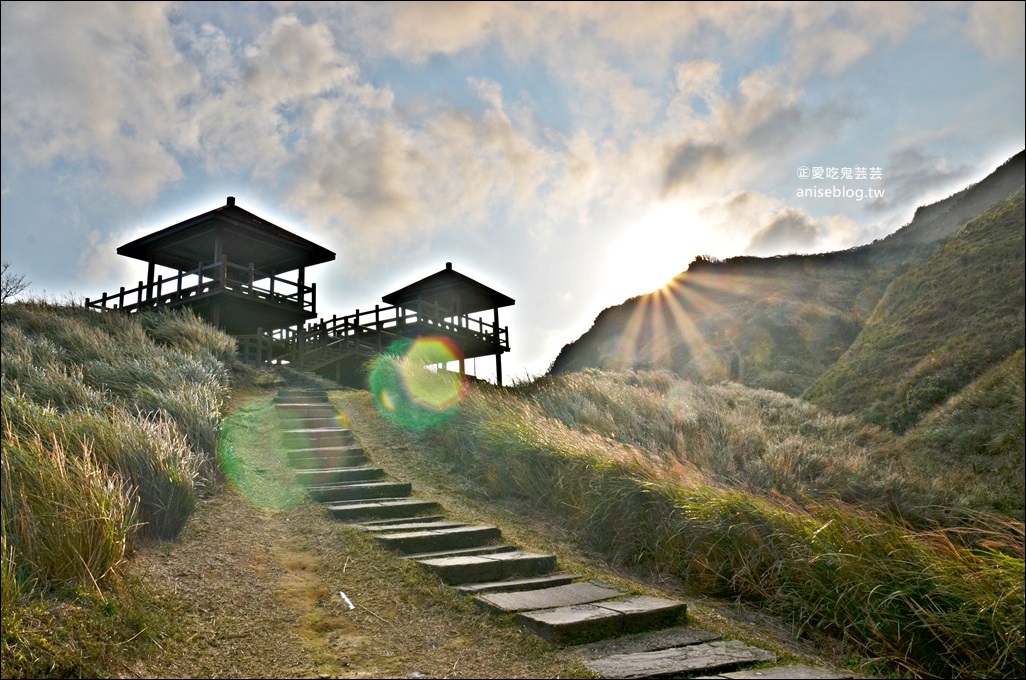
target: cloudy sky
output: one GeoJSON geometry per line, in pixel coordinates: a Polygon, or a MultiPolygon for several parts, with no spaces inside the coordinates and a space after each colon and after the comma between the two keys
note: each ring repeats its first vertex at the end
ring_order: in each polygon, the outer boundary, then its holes
{"type": "MultiPolygon", "coordinates": [[[[918,205],[937,200],[981,178],[1024,146],[1024,3],[588,3],[215,3],[2,3],[2,257],[31,282],[33,293],[60,298],[94,297],[145,277],[145,265],[116,255],[116,246],[237,198],[240,206],[337,252],[337,261],[311,268],[322,316],[372,306],[382,295],[444,267],[444,263],[517,299],[503,315],[514,351],[504,358],[504,375],[523,378],[543,373],[562,346],[580,336],[601,309],[661,286],[699,254],[721,257],[835,250],[870,242],[907,223],[918,205]]],[[[492,361],[478,360],[477,374],[492,376],[492,361]]]]}

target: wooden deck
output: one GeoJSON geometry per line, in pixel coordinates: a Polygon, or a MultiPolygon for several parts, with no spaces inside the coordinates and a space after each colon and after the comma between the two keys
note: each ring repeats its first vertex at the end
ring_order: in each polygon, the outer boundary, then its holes
{"type": "Polygon", "coordinates": [[[427,336],[442,336],[450,339],[461,351],[464,359],[501,354],[509,351],[508,327],[500,327],[466,315],[457,315],[430,302],[421,300],[409,305],[383,307],[377,304],[374,309],[309,323],[301,332],[290,329],[271,333],[260,333],[239,337],[241,355],[251,362],[286,361],[309,370],[320,370],[334,363],[355,357],[365,358],[383,352],[396,342],[427,336]]]}
{"type": "Polygon", "coordinates": [[[130,288],[85,301],[86,308],[131,313],[168,308],[189,308],[236,338],[240,359],[250,364],[288,363],[309,371],[334,372],[336,381],[346,374],[355,375],[367,358],[382,353],[398,341],[441,335],[458,347],[461,373],[464,359],[495,355],[498,376],[501,381],[501,354],[510,351],[508,327],[499,327],[497,308],[493,323],[447,308],[427,299],[408,299],[397,305],[389,305],[315,321],[317,292],[315,284],[306,285],[301,274],[297,282],[224,260],[209,264],[198,263],[196,268],[167,277],[155,276],[151,265],[149,281],[130,288]]]}

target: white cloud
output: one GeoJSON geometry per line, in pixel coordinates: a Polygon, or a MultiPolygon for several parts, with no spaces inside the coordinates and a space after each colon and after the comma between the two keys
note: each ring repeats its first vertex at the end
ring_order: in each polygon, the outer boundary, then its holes
{"type": "Polygon", "coordinates": [[[996,61],[1010,61],[1023,59],[1026,30],[1026,6],[1021,2],[976,2],[971,5],[967,28],[969,37],[981,52],[989,58],[996,61]]]}
{"type": "Polygon", "coordinates": [[[177,99],[193,87],[195,75],[174,49],[162,3],[118,3],[106,5],[15,3],[4,7],[3,40],[3,130],[5,157],[34,165],[45,165],[60,159],[68,163],[96,165],[94,186],[135,201],[152,199],[165,184],[183,176],[173,150],[177,148],[175,109],[177,99]]]}

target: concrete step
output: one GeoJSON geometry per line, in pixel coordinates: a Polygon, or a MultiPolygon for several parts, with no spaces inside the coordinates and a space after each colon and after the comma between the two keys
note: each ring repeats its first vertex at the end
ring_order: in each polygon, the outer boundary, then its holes
{"type": "Polygon", "coordinates": [[[678,601],[646,596],[635,596],[628,599],[523,612],[517,615],[517,621],[546,640],[558,645],[582,644],[587,642],[676,625],[682,622],[686,615],[686,605],[678,601]]]}
{"type": "Polygon", "coordinates": [[[273,398],[274,405],[288,405],[323,404],[330,404],[328,399],[326,393],[321,394],[303,394],[279,395],[273,398]]]}
{"type": "Polygon", "coordinates": [[[781,679],[810,680],[847,680],[855,677],[852,673],[845,671],[838,671],[821,667],[815,667],[803,664],[793,664],[789,665],[771,667],[754,670],[745,670],[730,672],[725,672],[711,676],[702,676],[697,680],[744,680],[767,679],[774,680],[781,679]]]}
{"type": "Polygon", "coordinates": [[[364,500],[401,497],[410,495],[411,489],[411,483],[384,481],[375,482],[357,482],[327,486],[308,487],[307,492],[313,500],[326,503],[335,503],[343,501],[364,500]]]}
{"type": "Polygon", "coordinates": [[[401,559],[414,561],[441,557],[448,557],[466,555],[481,555],[506,552],[511,552],[519,549],[515,546],[500,544],[493,544],[484,546],[423,553],[418,553],[402,555],[401,559]]]}
{"type": "Polygon", "coordinates": [[[354,440],[352,433],[349,429],[334,427],[282,430],[282,436],[286,449],[304,449],[321,447],[340,446],[352,444],[354,440]]]}
{"type": "Polygon", "coordinates": [[[401,518],[417,512],[430,512],[438,509],[438,505],[435,501],[413,498],[394,498],[390,499],[380,499],[373,501],[361,501],[333,504],[326,507],[334,518],[342,520],[363,520],[397,518],[401,518]]]}
{"type": "Polygon", "coordinates": [[[324,388],[280,388],[275,399],[280,399],[298,397],[303,397],[326,400],[328,395],[328,390],[324,388]]]}
{"type": "Polygon", "coordinates": [[[378,468],[359,466],[295,470],[294,474],[297,481],[306,486],[326,485],[349,482],[378,480],[384,478],[384,469],[378,468]]]}
{"type": "Polygon", "coordinates": [[[557,573],[536,577],[514,578],[489,582],[473,583],[455,585],[455,589],[471,594],[498,592],[513,592],[525,590],[532,590],[559,586],[574,582],[578,577],[568,573],[557,573]]]}
{"type": "Polygon", "coordinates": [[[368,461],[361,447],[345,446],[343,447],[328,447],[321,449],[315,449],[288,451],[286,455],[288,464],[294,468],[302,470],[318,470],[360,466],[368,461]]]}
{"type": "Polygon", "coordinates": [[[498,540],[501,536],[501,531],[495,526],[466,526],[441,529],[426,529],[386,535],[377,537],[380,542],[391,549],[406,553],[434,552],[454,549],[479,547],[498,540]]]}
{"type": "Polygon", "coordinates": [[[459,528],[469,526],[464,523],[453,520],[442,519],[442,520],[427,522],[412,522],[397,521],[389,524],[367,525],[362,525],[355,527],[365,531],[378,534],[388,532],[406,532],[414,530],[439,529],[444,529],[459,528]]]}
{"type": "Polygon", "coordinates": [[[354,524],[353,526],[358,528],[400,523],[407,523],[411,524],[431,522],[448,519],[445,515],[438,514],[434,515],[420,515],[367,521],[354,524]]]}
{"type": "MultiPolygon", "coordinates": [[[[775,655],[769,651],[753,647],[737,640],[720,640],[654,651],[615,655],[585,662],[585,666],[603,678],[635,678],[668,677],[699,673],[714,673],[735,669],[743,665],[776,660],[775,655]]],[[[790,675],[764,676],[762,669],[747,677],[796,677],[790,675]]]]}
{"type": "Polygon", "coordinates": [[[364,455],[364,450],[359,444],[353,443],[345,443],[347,444],[289,448],[285,451],[294,458],[313,457],[326,457],[342,455],[364,455]]]}
{"type": "Polygon", "coordinates": [[[592,580],[547,588],[514,592],[480,594],[474,598],[475,604],[486,611],[501,614],[529,611],[586,604],[622,596],[628,593],[624,590],[603,582],[592,580]]]}
{"type": "Polygon", "coordinates": [[[334,407],[329,404],[322,405],[277,405],[276,410],[277,418],[282,425],[288,427],[293,424],[312,419],[330,419],[336,424],[340,414],[334,407]]]}
{"type": "Polygon", "coordinates": [[[337,414],[333,416],[320,416],[301,418],[281,417],[281,430],[309,429],[328,428],[349,429],[340,424],[340,419],[337,414]]]}
{"type": "Polygon", "coordinates": [[[592,660],[610,656],[656,651],[671,648],[710,642],[721,639],[720,635],[712,632],[686,626],[681,626],[617,637],[568,648],[572,652],[586,660],[592,660]]]}
{"type": "Polygon", "coordinates": [[[275,404],[275,409],[279,417],[288,418],[333,417],[337,416],[338,412],[336,408],[330,403],[313,403],[297,404],[293,403],[291,404],[275,404]]]}
{"type": "Polygon", "coordinates": [[[520,551],[490,555],[448,557],[419,560],[417,562],[438,575],[446,584],[455,585],[468,583],[500,580],[516,576],[535,576],[551,572],[556,566],[556,556],[520,551]]]}

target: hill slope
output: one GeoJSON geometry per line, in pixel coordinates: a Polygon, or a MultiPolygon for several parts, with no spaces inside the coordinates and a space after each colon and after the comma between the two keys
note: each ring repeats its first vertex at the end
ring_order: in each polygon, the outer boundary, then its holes
{"type": "Polygon", "coordinates": [[[835,412],[858,413],[869,420],[901,432],[918,422],[927,412],[1024,347],[1024,207],[1022,187],[1014,195],[967,224],[938,251],[894,280],[851,348],[806,391],[805,398],[835,412]]]}
{"type": "MultiPolygon", "coordinates": [[[[632,299],[603,311],[588,332],[562,348],[549,370],[553,375],[589,368],[659,368],[708,383],[731,378],[748,386],[773,389],[796,397],[812,387],[842,357],[860,334],[890,283],[929,258],[961,229],[967,218],[1006,200],[1025,182],[1024,155],[1021,151],[982,181],[938,203],[919,209],[911,222],[890,237],[847,251],[818,255],[765,258],[741,257],[720,261],[699,258],[666,289],[632,299]]],[[[985,257],[978,265],[990,266],[985,257]]]]}

